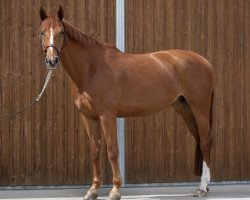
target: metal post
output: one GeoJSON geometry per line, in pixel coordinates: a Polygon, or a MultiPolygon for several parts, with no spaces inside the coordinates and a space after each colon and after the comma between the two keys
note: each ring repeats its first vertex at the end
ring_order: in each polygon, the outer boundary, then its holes
{"type": "MultiPolygon", "coordinates": [[[[125,50],[125,27],[124,10],[125,12],[124,4],[124,0],[116,0],[116,44],[117,48],[124,52],[125,50]]],[[[119,154],[119,162],[121,175],[123,182],[124,185],[125,183],[125,122],[124,118],[118,118],[117,121],[117,132],[118,136],[119,154]]]]}

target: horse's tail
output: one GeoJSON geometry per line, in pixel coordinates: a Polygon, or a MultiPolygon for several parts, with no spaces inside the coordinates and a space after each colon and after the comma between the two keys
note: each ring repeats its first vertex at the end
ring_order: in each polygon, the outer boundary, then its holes
{"type": "MultiPolygon", "coordinates": [[[[196,140],[195,155],[195,175],[200,176],[202,175],[202,168],[203,162],[203,158],[199,143],[200,143],[199,135],[196,140]]],[[[213,121],[213,110],[214,94],[214,90],[212,93],[211,99],[209,118],[210,130],[211,132],[213,121]]]]}
{"type": "Polygon", "coordinates": [[[199,143],[200,143],[200,140],[198,139],[196,140],[195,153],[195,175],[197,176],[201,176],[202,174],[202,170],[203,158],[199,143]]]}

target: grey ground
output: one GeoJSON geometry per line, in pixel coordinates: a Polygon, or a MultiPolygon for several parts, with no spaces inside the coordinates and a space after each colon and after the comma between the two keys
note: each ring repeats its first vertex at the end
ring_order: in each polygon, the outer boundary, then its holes
{"type": "MultiPolygon", "coordinates": [[[[196,200],[197,198],[192,197],[192,193],[196,187],[195,185],[189,186],[182,185],[180,186],[163,186],[159,187],[153,186],[134,186],[133,185],[129,186],[123,187],[121,191],[122,195],[122,199],[137,200],[150,200],[148,199],[157,200],[168,200],[183,199],[187,200],[191,199],[196,200]]],[[[36,187],[32,189],[14,188],[0,188],[0,199],[11,200],[82,200],[82,195],[86,192],[86,187],[83,187],[84,189],[51,188],[47,189],[40,189],[36,187]]],[[[205,198],[200,198],[203,200],[207,199],[226,200],[245,200],[250,199],[250,186],[249,182],[244,184],[229,184],[221,185],[214,184],[210,185],[210,191],[209,195],[205,198]]],[[[110,188],[107,187],[100,190],[98,199],[107,199],[110,188]]]]}

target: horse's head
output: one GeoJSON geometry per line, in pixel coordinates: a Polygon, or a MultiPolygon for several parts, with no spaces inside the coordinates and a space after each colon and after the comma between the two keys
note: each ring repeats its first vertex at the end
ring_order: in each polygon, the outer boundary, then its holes
{"type": "Polygon", "coordinates": [[[45,55],[45,62],[46,66],[50,69],[55,69],[60,61],[60,54],[63,48],[65,40],[65,34],[64,29],[62,23],[64,13],[63,12],[63,8],[60,6],[57,12],[57,15],[48,15],[43,7],[40,8],[40,15],[42,22],[40,29],[40,33],[42,45],[45,55]]]}

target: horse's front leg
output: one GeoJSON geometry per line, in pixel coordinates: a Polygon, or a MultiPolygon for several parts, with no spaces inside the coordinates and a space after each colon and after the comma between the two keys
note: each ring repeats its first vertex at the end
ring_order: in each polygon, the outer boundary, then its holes
{"type": "Polygon", "coordinates": [[[93,118],[82,115],[82,117],[89,139],[91,159],[93,163],[93,183],[90,189],[89,189],[84,197],[84,200],[92,200],[97,199],[99,186],[100,187],[102,185],[103,179],[102,175],[100,157],[101,159],[101,139],[100,128],[100,124],[99,120],[93,119],[93,118]]]}
{"type": "Polygon", "coordinates": [[[101,121],[101,124],[103,131],[106,143],[108,156],[109,159],[111,164],[113,175],[113,187],[109,195],[108,200],[117,200],[121,199],[120,190],[119,192],[122,183],[119,166],[118,159],[119,150],[118,149],[117,137],[116,120],[116,116],[108,114],[109,115],[104,115],[100,117],[101,121]]]}

